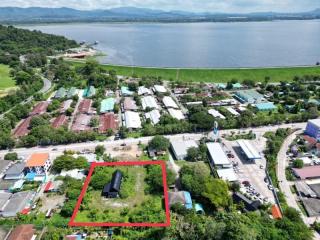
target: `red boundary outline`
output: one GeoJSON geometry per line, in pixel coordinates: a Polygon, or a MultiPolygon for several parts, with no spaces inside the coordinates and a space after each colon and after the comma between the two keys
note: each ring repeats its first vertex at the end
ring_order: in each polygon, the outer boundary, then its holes
{"type": "Polygon", "coordinates": [[[168,196],[167,182],[166,165],[165,161],[140,161],[138,162],[110,162],[96,163],[92,163],[87,177],[85,181],[81,192],[70,220],[67,226],[76,227],[80,226],[83,227],[166,227],[170,226],[170,216],[168,196]],[[78,212],[82,201],[86,192],[92,175],[95,167],[102,166],[131,166],[133,165],[160,165],[162,168],[162,173],[164,192],[165,209],[166,219],[164,223],[146,223],[148,222],[140,223],[113,223],[107,222],[103,223],[85,222],[74,222],[75,218],[78,212]]]}

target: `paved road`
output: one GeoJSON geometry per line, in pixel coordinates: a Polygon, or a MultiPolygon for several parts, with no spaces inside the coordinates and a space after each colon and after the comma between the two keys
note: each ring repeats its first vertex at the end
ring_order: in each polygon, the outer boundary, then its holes
{"type": "MultiPolygon", "coordinates": [[[[39,93],[43,93],[41,94],[48,92],[52,85],[51,81],[50,81],[42,76],[39,77],[41,77],[43,81],[43,85],[42,89],[39,90],[39,93]]],[[[25,104],[31,102],[33,100],[33,96],[31,96],[25,100],[19,103],[21,104],[25,104]]],[[[12,109],[12,108],[7,111],[1,114],[0,117],[1,118],[6,114],[10,112],[12,109]]]]}
{"type": "MultiPolygon", "coordinates": [[[[295,208],[300,213],[305,224],[309,225],[313,224],[316,219],[315,217],[308,217],[304,215],[303,214],[297,203],[297,200],[294,194],[291,192],[290,185],[292,185],[286,178],[285,170],[289,163],[288,164],[288,159],[286,154],[289,149],[290,145],[294,140],[297,136],[303,132],[304,131],[300,130],[293,133],[285,139],[281,148],[277,156],[278,165],[277,166],[277,176],[279,183],[280,190],[283,192],[286,199],[288,205],[291,207],[295,208]]],[[[314,239],[316,240],[320,240],[320,235],[316,232],[315,231],[314,239]]]]}
{"type": "Polygon", "coordinates": [[[296,131],[285,139],[281,148],[277,156],[277,163],[278,161],[277,170],[277,175],[279,183],[279,186],[281,190],[284,194],[286,198],[288,205],[294,208],[300,212],[302,212],[301,211],[296,201],[294,194],[291,192],[289,180],[288,182],[286,178],[285,170],[288,165],[287,156],[286,154],[291,144],[297,136],[297,135],[302,133],[302,131],[296,131]]]}

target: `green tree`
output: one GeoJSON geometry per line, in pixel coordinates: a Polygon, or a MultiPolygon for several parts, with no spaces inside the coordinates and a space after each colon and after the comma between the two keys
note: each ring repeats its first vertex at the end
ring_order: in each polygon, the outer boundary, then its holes
{"type": "Polygon", "coordinates": [[[169,148],[170,144],[169,140],[166,138],[162,136],[156,136],[149,142],[149,146],[151,149],[155,149],[157,151],[165,151],[169,148]]]}
{"type": "Polygon", "coordinates": [[[293,161],[293,167],[296,168],[303,168],[304,167],[304,163],[303,160],[299,159],[297,159],[293,161]]]}
{"type": "Polygon", "coordinates": [[[106,149],[105,148],[103,145],[97,145],[95,148],[95,154],[99,156],[102,156],[104,153],[106,149]]]}
{"type": "Polygon", "coordinates": [[[209,199],[209,200],[213,205],[216,209],[221,208],[226,208],[231,205],[231,200],[229,195],[227,183],[223,180],[218,179],[214,179],[210,177],[206,179],[205,184],[205,188],[203,194],[203,196],[209,199]]]}
{"type": "Polygon", "coordinates": [[[13,161],[18,160],[18,154],[15,152],[10,152],[6,154],[5,153],[4,160],[8,160],[13,161]]]}

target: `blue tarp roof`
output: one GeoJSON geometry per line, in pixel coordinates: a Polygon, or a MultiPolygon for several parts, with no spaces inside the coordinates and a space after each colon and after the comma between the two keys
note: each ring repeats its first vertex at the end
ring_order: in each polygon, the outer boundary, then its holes
{"type": "Polygon", "coordinates": [[[36,175],[36,173],[32,172],[31,172],[27,173],[28,174],[24,177],[29,181],[33,181],[36,175]]]}
{"type": "Polygon", "coordinates": [[[202,205],[198,203],[195,203],[195,210],[198,214],[199,212],[204,213],[204,210],[202,205]]]}
{"type": "Polygon", "coordinates": [[[186,191],[184,191],[185,203],[186,210],[187,209],[192,209],[192,201],[190,193],[186,191]]]}

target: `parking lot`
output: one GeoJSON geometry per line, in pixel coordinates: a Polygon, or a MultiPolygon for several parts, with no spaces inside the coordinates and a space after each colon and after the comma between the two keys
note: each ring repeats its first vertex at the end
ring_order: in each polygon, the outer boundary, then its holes
{"type": "MultiPolygon", "coordinates": [[[[266,161],[263,157],[262,160],[257,160],[256,163],[252,162],[249,162],[241,152],[241,150],[237,143],[238,142],[224,141],[225,146],[230,153],[229,156],[233,156],[230,159],[233,164],[233,167],[238,178],[240,183],[246,183],[244,187],[244,184],[241,184],[241,191],[252,198],[254,200],[258,200],[266,202],[275,203],[274,197],[272,191],[268,187],[268,183],[266,183],[266,172],[265,174],[266,161]]],[[[251,142],[252,146],[253,146],[261,153],[264,147],[265,143],[264,139],[260,138],[251,142]]]]}

